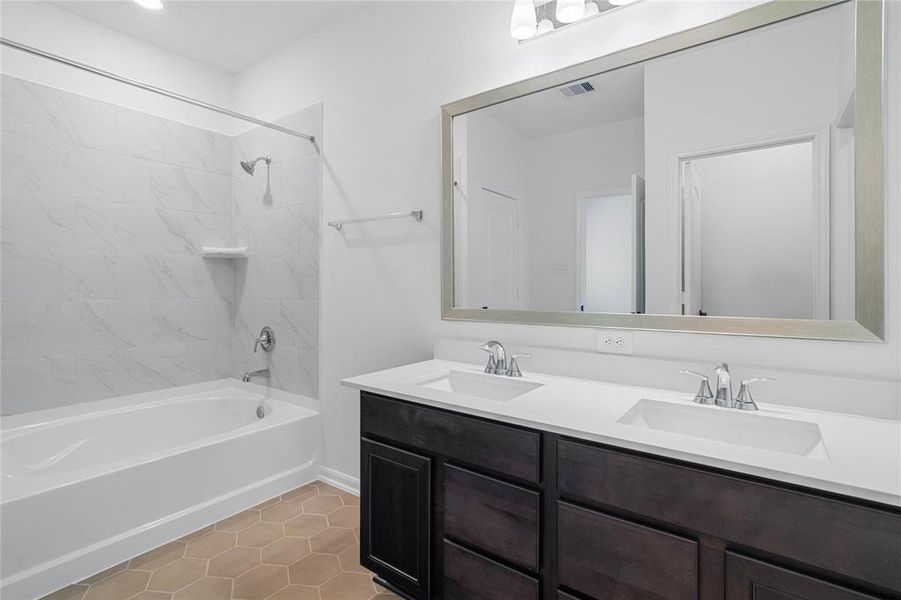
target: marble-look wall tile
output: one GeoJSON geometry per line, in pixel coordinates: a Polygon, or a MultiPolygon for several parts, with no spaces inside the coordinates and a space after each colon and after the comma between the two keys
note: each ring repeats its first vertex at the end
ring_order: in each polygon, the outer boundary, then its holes
{"type": "Polygon", "coordinates": [[[193,248],[187,239],[186,226],[186,213],[149,207],[97,201],[80,200],[76,201],[76,232],[77,244],[80,248],[173,254],[193,254],[193,248]]]}
{"type": "Polygon", "coordinates": [[[67,250],[44,247],[19,246],[4,241],[2,245],[2,301],[55,301],[66,300],[111,299],[116,297],[115,268],[115,255],[96,251],[67,250]]]}
{"type": "MultiPolygon", "coordinates": [[[[2,177],[0,228],[2,388],[4,415],[232,376],[268,365],[273,371],[272,386],[313,396],[318,395],[320,160],[316,145],[267,129],[254,129],[236,139],[3,75],[0,150],[2,177]],[[248,260],[209,260],[199,256],[203,245],[227,245],[244,242],[252,248],[248,260]],[[253,353],[253,341],[264,324],[276,328],[277,344],[274,353],[253,353]],[[240,169],[239,161],[271,154],[271,168],[260,163],[253,178],[240,169]]],[[[282,124],[321,136],[320,104],[281,119],[282,124]]]]}
{"type": "Polygon", "coordinates": [[[4,188],[0,192],[0,224],[3,242],[21,245],[34,245],[51,247],[72,248],[76,247],[75,206],[75,199],[67,196],[49,195],[20,190],[4,188]]]}
{"type": "Polygon", "coordinates": [[[0,120],[3,132],[14,132],[96,149],[113,150],[115,143],[113,124],[114,106],[106,103],[6,75],[0,81],[0,120]]]}
{"type": "Polygon", "coordinates": [[[150,194],[148,198],[154,205],[163,208],[227,216],[231,211],[232,182],[229,176],[189,168],[160,164],[152,164],[148,176],[150,194]]]}
{"type": "Polygon", "coordinates": [[[232,319],[232,304],[228,301],[223,299],[154,300],[150,304],[153,325],[152,344],[162,344],[180,342],[223,340],[230,340],[232,319]]]}
{"type": "Polygon", "coordinates": [[[201,129],[166,119],[116,106],[115,114],[116,150],[127,155],[175,165],[228,175],[232,174],[232,154],[231,139],[223,134],[201,129]]]}
{"type": "Polygon", "coordinates": [[[208,260],[199,256],[120,252],[117,257],[115,277],[117,298],[126,299],[201,298],[231,298],[234,290],[234,272],[230,261],[208,260]]]}
{"type": "Polygon", "coordinates": [[[75,354],[63,354],[17,359],[4,359],[0,368],[0,414],[5,415],[57,407],[76,402],[77,372],[75,354]]]}

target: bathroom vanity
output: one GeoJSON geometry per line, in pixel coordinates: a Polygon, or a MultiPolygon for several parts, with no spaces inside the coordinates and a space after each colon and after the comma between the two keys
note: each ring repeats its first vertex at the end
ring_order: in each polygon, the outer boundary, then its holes
{"type": "Polygon", "coordinates": [[[691,395],[532,374],[516,379],[482,374],[476,366],[444,361],[429,361],[346,380],[345,384],[361,389],[361,563],[396,591],[412,598],[501,599],[844,600],[901,597],[901,497],[898,493],[897,457],[886,457],[865,476],[848,469],[867,450],[854,451],[840,439],[846,427],[855,436],[867,427],[875,442],[893,434],[891,422],[766,406],[754,414],[691,403],[691,395]],[[630,422],[630,413],[650,400],[675,410],[696,411],[699,439],[630,422]],[[701,430],[708,413],[739,419],[760,439],[714,440],[701,430]],[[816,445],[767,447],[765,428],[776,426],[785,428],[811,424],[821,436],[816,445]]]}

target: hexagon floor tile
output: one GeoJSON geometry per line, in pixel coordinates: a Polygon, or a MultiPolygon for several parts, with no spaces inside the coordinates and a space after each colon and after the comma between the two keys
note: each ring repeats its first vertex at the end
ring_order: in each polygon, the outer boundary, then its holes
{"type": "Polygon", "coordinates": [[[168,543],[46,596],[43,600],[212,600],[254,599],[267,600],[386,600],[400,598],[373,584],[369,572],[359,565],[359,498],[318,481],[285,493],[205,528],[168,543]]]}

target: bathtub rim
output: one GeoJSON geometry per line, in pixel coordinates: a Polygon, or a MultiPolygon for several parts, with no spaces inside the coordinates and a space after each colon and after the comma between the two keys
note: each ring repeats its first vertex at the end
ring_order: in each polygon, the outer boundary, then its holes
{"type": "Polygon", "coordinates": [[[213,381],[77,404],[8,416],[0,418],[0,441],[11,433],[46,426],[56,421],[75,422],[88,419],[97,414],[103,415],[129,412],[158,405],[172,404],[221,391],[236,390],[264,401],[269,400],[285,404],[298,409],[297,414],[281,416],[264,424],[257,421],[217,434],[141,455],[92,466],[27,478],[3,481],[0,487],[0,508],[8,503],[21,501],[40,494],[111,474],[130,468],[166,459],[171,456],[246,435],[264,431],[297,420],[319,417],[319,401],[312,398],[230,378],[213,381]],[[11,487],[25,488],[11,495],[8,491],[11,487]]]}

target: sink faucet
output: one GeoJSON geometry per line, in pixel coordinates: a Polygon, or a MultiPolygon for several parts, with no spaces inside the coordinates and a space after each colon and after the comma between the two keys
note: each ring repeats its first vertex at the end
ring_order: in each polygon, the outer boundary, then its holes
{"type": "Polygon", "coordinates": [[[254,377],[270,377],[270,368],[266,368],[255,371],[250,371],[245,373],[242,378],[242,382],[248,383],[251,382],[254,377]]]}
{"type": "Polygon", "coordinates": [[[697,377],[701,380],[701,386],[693,401],[702,404],[715,404],[720,407],[754,411],[759,409],[751,394],[750,385],[755,382],[774,382],[775,378],[761,377],[741,380],[741,387],[737,397],[733,397],[731,374],[728,364],[724,362],[717,365],[714,370],[717,378],[715,395],[711,393],[707,378],[703,374],[685,370],[679,372],[697,377]]]}
{"type": "Polygon", "coordinates": [[[489,353],[489,360],[483,372],[490,374],[505,374],[507,369],[506,362],[506,352],[504,347],[500,342],[491,340],[481,346],[482,350],[489,353]]]}
{"type": "Polygon", "coordinates": [[[522,373],[518,365],[517,359],[521,357],[530,357],[531,353],[521,353],[511,355],[508,363],[505,347],[499,342],[495,341],[490,341],[480,346],[482,350],[489,353],[489,359],[483,371],[488,374],[503,375],[510,377],[522,377],[522,373]]]}
{"type": "Polygon", "coordinates": [[[731,380],[731,374],[727,363],[723,362],[715,367],[714,371],[717,377],[715,397],[715,404],[720,407],[733,408],[734,404],[731,380]]]}

